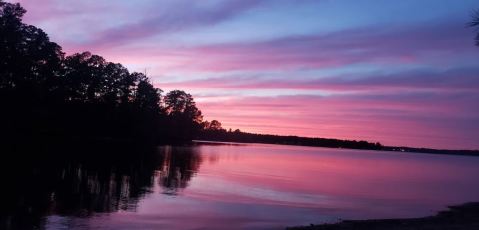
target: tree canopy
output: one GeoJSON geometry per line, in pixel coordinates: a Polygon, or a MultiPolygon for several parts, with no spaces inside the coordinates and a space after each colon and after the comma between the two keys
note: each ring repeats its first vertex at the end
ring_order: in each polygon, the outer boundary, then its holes
{"type": "Polygon", "coordinates": [[[22,22],[22,18],[26,11],[19,3],[14,4],[0,1],[0,104],[2,111],[0,119],[5,125],[1,137],[29,136],[76,136],[100,138],[115,138],[159,142],[175,140],[187,140],[193,138],[201,128],[202,116],[191,95],[181,90],[174,90],[163,97],[161,89],[155,87],[146,75],[138,72],[130,73],[128,69],[120,64],[106,61],[103,57],[86,52],[66,56],[59,45],[49,40],[49,36],[40,29],[22,22]]]}

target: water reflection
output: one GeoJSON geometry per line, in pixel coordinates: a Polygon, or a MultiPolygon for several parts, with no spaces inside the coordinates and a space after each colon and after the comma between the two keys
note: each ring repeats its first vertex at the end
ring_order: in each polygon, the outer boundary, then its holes
{"type": "Polygon", "coordinates": [[[1,159],[0,164],[0,229],[201,229],[282,229],[287,226],[334,221],[338,219],[405,218],[432,215],[446,206],[479,200],[479,186],[477,178],[479,174],[479,158],[475,157],[366,151],[271,145],[224,145],[202,144],[195,146],[141,148],[116,144],[99,146],[76,143],[50,146],[40,143],[21,150],[2,151],[3,156],[17,156],[13,159],[1,159]]]}
{"type": "Polygon", "coordinates": [[[84,145],[71,143],[53,147],[27,148],[3,153],[5,155],[13,155],[17,157],[2,160],[0,164],[1,195],[2,204],[0,208],[0,229],[24,229],[41,228],[45,223],[45,217],[51,215],[86,217],[96,213],[114,212],[120,210],[134,211],[137,207],[140,199],[147,194],[152,192],[155,181],[155,175],[159,175],[158,183],[163,189],[165,194],[174,195],[187,186],[189,181],[200,166],[202,161],[200,156],[194,148],[178,147],[144,148],[114,145],[84,145]]]}
{"type": "Polygon", "coordinates": [[[176,147],[167,146],[159,148],[159,151],[164,158],[163,163],[159,172],[159,182],[163,189],[163,193],[169,195],[176,195],[180,189],[185,188],[192,177],[198,170],[202,161],[201,155],[198,153],[196,148],[184,147],[176,147]]]}

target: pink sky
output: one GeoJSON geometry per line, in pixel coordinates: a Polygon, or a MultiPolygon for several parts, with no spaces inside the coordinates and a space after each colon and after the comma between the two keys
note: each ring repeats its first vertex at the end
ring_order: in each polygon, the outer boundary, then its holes
{"type": "Polygon", "coordinates": [[[132,71],[145,71],[155,84],[164,90],[181,89],[193,94],[206,120],[220,120],[225,128],[240,129],[247,132],[378,141],[383,144],[456,149],[479,149],[479,48],[473,45],[474,30],[464,27],[470,19],[470,12],[479,6],[474,0],[456,1],[452,0],[404,1],[378,1],[362,0],[356,4],[334,1],[210,0],[194,2],[184,0],[172,1],[145,0],[126,2],[108,0],[102,1],[44,0],[21,0],[22,5],[28,10],[25,21],[43,29],[69,54],[87,50],[105,57],[109,61],[122,63],[132,71]]]}

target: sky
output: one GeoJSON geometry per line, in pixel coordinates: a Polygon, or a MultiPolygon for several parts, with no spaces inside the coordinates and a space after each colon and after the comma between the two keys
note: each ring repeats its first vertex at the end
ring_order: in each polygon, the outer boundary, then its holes
{"type": "Polygon", "coordinates": [[[386,145],[456,149],[479,149],[479,47],[474,46],[474,29],[466,27],[474,10],[479,8],[478,0],[376,0],[167,0],[23,0],[19,1],[28,11],[23,22],[40,27],[69,54],[86,51],[103,56],[109,61],[122,63],[132,71],[146,72],[156,86],[166,91],[180,89],[191,93],[207,120],[219,120],[225,128],[239,129],[247,132],[376,141],[386,145]]]}

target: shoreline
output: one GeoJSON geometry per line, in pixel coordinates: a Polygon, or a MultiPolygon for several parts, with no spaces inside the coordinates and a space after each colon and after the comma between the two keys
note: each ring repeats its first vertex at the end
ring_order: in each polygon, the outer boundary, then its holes
{"type": "Polygon", "coordinates": [[[340,222],[331,224],[322,224],[306,226],[291,227],[287,227],[286,230],[372,230],[412,230],[416,229],[431,230],[444,230],[448,229],[461,230],[475,230],[479,229],[479,202],[475,202],[454,206],[449,206],[447,210],[438,212],[437,215],[418,218],[390,219],[349,220],[344,220],[340,222]]]}
{"type": "Polygon", "coordinates": [[[355,148],[337,147],[314,145],[298,144],[284,143],[280,143],[260,142],[262,141],[254,142],[228,141],[220,140],[213,140],[195,139],[191,141],[195,143],[214,144],[239,145],[244,144],[267,144],[278,145],[293,146],[316,147],[322,148],[343,149],[361,150],[380,151],[392,152],[411,153],[429,154],[444,155],[469,156],[479,156],[479,150],[450,150],[434,149],[422,148],[404,147],[384,146],[380,149],[366,148],[355,148]]]}

